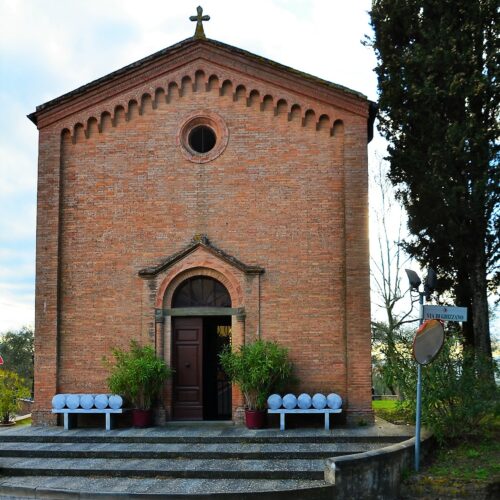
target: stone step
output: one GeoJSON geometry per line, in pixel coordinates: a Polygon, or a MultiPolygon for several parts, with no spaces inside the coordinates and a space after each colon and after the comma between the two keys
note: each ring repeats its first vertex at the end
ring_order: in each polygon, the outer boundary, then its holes
{"type": "Polygon", "coordinates": [[[413,433],[409,430],[403,433],[393,434],[358,432],[351,430],[347,432],[312,429],[311,432],[293,430],[281,432],[274,430],[250,431],[238,432],[231,429],[226,431],[197,433],[159,428],[142,430],[138,429],[119,429],[106,432],[99,429],[77,429],[66,431],[60,428],[31,428],[22,432],[18,431],[2,431],[0,437],[1,442],[62,443],[144,443],[151,444],[198,443],[202,444],[231,443],[250,443],[258,444],[271,443],[361,443],[374,444],[381,443],[380,446],[403,441],[412,437],[413,433]]]}
{"type": "Polygon", "coordinates": [[[306,500],[334,498],[334,487],[324,481],[325,457],[368,451],[402,441],[413,435],[413,429],[384,424],[368,427],[324,429],[313,428],[287,429],[284,433],[276,429],[252,430],[233,425],[208,424],[204,423],[188,426],[181,424],[145,429],[119,428],[108,432],[97,428],[78,428],[67,431],[60,427],[30,427],[0,430],[0,499],[29,498],[60,499],[99,499],[148,498],[183,499],[201,497],[213,499],[245,499],[261,498],[306,500]]]}
{"type": "Polygon", "coordinates": [[[0,442],[0,457],[61,458],[153,458],[157,459],[180,458],[226,459],[230,458],[241,459],[316,459],[358,453],[380,448],[385,444],[349,443],[214,443],[210,444],[190,443],[158,443],[154,444],[142,443],[52,443],[0,442]]]}
{"type": "Polygon", "coordinates": [[[235,459],[104,459],[50,458],[2,458],[1,465],[1,471],[3,475],[15,476],[26,475],[32,476],[37,475],[42,476],[46,475],[119,477],[136,478],[153,478],[157,477],[169,478],[224,479],[297,479],[322,480],[324,476],[325,459],[281,459],[259,460],[235,459]]]}
{"type": "Polygon", "coordinates": [[[279,500],[293,498],[297,500],[323,500],[332,497],[332,486],[321,480],[265,480],[227,479],[223,481],[219,479],[174,479],[154,478],[144,479],[132,478],[128,479],[111,477],[79,477],[63,476],[18,476],[0,477],[0,498],[11,499],[18,498],[31,499],[37,498],[67,500],[78,498],[85,499],[110,499],[131,498],[138,499],[161,498],[166,500],[185,499],[198,496],[212,500],[228,500],[233,499],[244,500],[257,498],[279,500]]]}

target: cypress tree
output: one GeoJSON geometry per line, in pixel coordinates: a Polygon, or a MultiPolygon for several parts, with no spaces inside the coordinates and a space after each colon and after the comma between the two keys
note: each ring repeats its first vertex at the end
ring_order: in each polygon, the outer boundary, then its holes
{"type": "Polygon", "coordinates": [[[463,324],[464,343],[491,358],[491,347],[488,314],[488,292],[499,285],[500,224],[499,119],[499,12],[497,0],[373,0],[370,20],[375,33],[372,42],[378,61],[376,69],[379,89],[379,130],[388,141],[389,177],[397,189],[397,195],[408,213],[408,227],[412,236],[404,244],[405,250],[422,264],[432,266],[439,272],[439,292],[450,292],[458,305],[468,307],[469,321],[463,324]]]}

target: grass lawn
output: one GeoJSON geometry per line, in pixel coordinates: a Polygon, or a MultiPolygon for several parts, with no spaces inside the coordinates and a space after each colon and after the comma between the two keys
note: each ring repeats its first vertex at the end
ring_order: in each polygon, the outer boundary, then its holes
{"type": "MultiPolygon", "coordinates": [[[[430,462],[422,466],[419,474],[411,473],[402,486],[402,499],[460,499],[473,498],[477,500],[487,498],[500,498],[500,416],[496,416],[483,423],[480,433],[476,436],[465,436],[459,440],[449,442],[435,450],[430,462]]],[[[405,423],[407,419],[403,412],[397,409],[397,401],[389,400],[377,400],[372,402],[372,406],[377,416],[394,423],[405,423]]]]}
{"type": "Polygon", "coordinates": [[[474,498],[478,499],[489,498],[499,498],[500,490],[500,425],[486,425],[481,436],[475,437],[465,437],[459,441],[451,442],[437,450],[430,463],[424,466],[419,474],[414,474],[406,480],[403,485],[402,498],[410,499],[423,498],[455,498],[459,499],[474,498]]]}
{"type": "Polygon", "coordinates": [[[392,423],[400,425],[410,423],[408,424],[413,424],[413,422],[409,422],[406,415],[400,410],[397,406],[398,401],[394,400],[372,400],[372,407],[376,415],[377,416],[392,423]]]}
{"type": "Polygon", "coordinates": [[[396,410],[396,406],[397,402],[396,400],[373,400],[372,403],[372,407],[375,412],[377,412],[377,410],[383,410],[392,411],[396,410]]]}

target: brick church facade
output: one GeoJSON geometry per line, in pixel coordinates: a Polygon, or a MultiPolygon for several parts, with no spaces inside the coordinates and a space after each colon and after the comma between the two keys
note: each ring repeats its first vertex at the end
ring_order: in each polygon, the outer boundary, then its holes
{"type": "Polygon", "coordinates": [[[276,341],[288,348],[300,382],[298,391],[340,393],[348,419],[371,418],[371,386],[367,147],[373,123],[374,106],[365,96],[198,34],[41,106],[29,116],[39,130],[34,424],[55,424],[50,401],[55,393],[107,392],[107,369],[100,360],[116,346],[127,348],[131,339],[150,345],[178,371],[189,365],[194,372],[179,374],[166,385],[157,414],[159,423],[171,419],[237,419],[244,401],[236,388],[226,387],[223,402],[216,353],[229,334],[234,347],[259,337],[276,341]],[[198,388],[193,396],[184,391],[182,376],[198,388]]]}

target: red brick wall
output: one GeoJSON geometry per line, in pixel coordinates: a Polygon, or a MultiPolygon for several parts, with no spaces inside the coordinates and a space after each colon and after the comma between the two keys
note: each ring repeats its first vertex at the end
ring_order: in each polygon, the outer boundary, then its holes
{"type": "Polygon", "coordinates": [[[60,166],[60,147],[61,143],[60,132],[56,127],[40,130],[39,145],[37,218],[35,325],[35,387],[35,402],[33,416],[35,422],[55,424],[56,420],[50,413],[50,400],[57,391],[58,361],[58,283],[59,279],[58,262],[59,240],[60,166]]]}
{"type": "MultiPolygon", "coordinates": [[[[261,280],[261,336],[288,346],[301,383],[299,390],[341,393],[351,411],[369,416],[371,398],[367,200],[366,113],[348,112],[342,104],[319,102],[317,107],[330,112],[327,118],[293,109],[290,101],[277,105],[279,89],[259,80],[260,96],[250,99],[250,88],[235,90],[237,80],[231,87],[215,82],[208,91],[205,76],[195,84],[185,79],[181,87],[143,99],[109,115],[94,114],[100,117],[61,135],[61,128],[71,117],[41,129],[38,219],[36,328],[36,420],[43,421],[54,392],[106,392],[106,371],[100,359],[114,346],[126,346],[131,338],[154,343],[154,293],[160,287],[161,277],[148,283],[137,272],[184,248],[196,234],[206,234],[212,243],[246,264],[265,267],[261,280]],[[200,110],[219,113],[229,129],[228,145],[220,157],[205,164],[192,163],[182,153],[176,138],[185,115],[200,110]],[[265,91],[274,97],[264,100],[265,91]]],[[[257,333],[258,309],[254,285],[241,273],[237,274],[248,301],[244,332],[247,341],[257,333]]]]}

